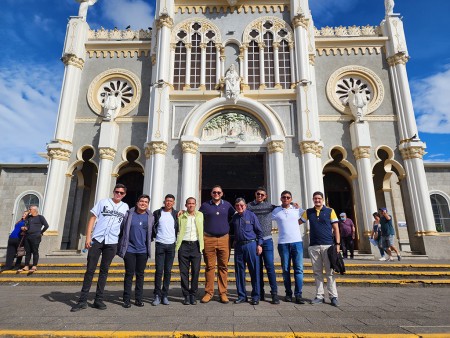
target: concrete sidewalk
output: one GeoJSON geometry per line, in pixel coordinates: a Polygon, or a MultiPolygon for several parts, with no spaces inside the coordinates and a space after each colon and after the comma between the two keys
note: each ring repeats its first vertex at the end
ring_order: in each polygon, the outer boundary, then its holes
{"type": "MultiPolygon", "coordinates": [[[[282,302],[278,306],[263,301],[257,306],[246,304],[220,304],[217,295],[211,303],[185,306],[181,304],[182,295],[178,284],[170,292],[170,305],[151,306],[152,292],[153,285],[146,284],[144,296],[145,307],[124,309],[121,305],[122,287],[115,285],[107,285],[105,299],[108,309],[104,311],[91,308],[74,313],[70,312],[71,305],[75,303],[81,286],[26,286],[14,284],[2,284],[0,290],[0,336],[46,336],[85,337],[106,336],[217,337],[233,337],[244,336],[248,337],[275,336],[283,337],[310,336],[314,337],[327,336],[331,333],[333,337],[347,337],[368,336],[372,334],[392,334],[411,337],[427,334],[440,334],[435,336],[450,337],[450,287],[338,287],[341,306],[336,309],[328,304],[316,305],[300,305],[282,302]]],[[[305,286],[303,292],[305,298],[314,298],[314,286],[305,286]]],[[[235,289],[230,289],[230,300],[236,299],[235,289]]],[[[279,285],[279,294],[284,295],[284,287],[279,285]]],[[[203,296],[203,288],[198,294],[203,296]]],[[[89,302],[92,303],[92,292],[89,302]]],[[[95,291],[95,286],[90,290],[95,291]]]]}

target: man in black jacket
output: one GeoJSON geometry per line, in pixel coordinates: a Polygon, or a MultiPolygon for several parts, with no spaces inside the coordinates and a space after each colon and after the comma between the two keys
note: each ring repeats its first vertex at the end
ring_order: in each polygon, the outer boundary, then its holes
{"type": "Polygon", "coordinates": [[[173,263],[175,255],[176,238],[178,233],[179,228],[177,216],[178,211],[173,208],[175,198],[172,194],[165,195],[164,206],[153,213],[154,221],[152,239],[155,239],[155,266],[156,264],[155,280],[154,299],[151,305],[156,306],[160,304],[169,305],[168,294],[173,263]],[[161,287],[162,278],[164,274],[162,289],[161,287]]]}

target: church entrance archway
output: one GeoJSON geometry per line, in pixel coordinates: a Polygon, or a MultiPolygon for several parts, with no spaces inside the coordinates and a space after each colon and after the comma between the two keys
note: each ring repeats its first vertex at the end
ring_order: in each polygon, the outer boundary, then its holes
{"type": "Polygon", "coordinates": [[[143,193],[143,189],[144,177],[141,171],[132,171],[124,174],[118,177],[117,182],[123,184],[127,187],[127,192],[126,196],[121,200],[128,204],[130,208],[134,207],[136,203],[138,197],[143,193]]]}
{"type": "Polygon", "coordinates": [[[253,201],[256,188],[260,186],[266,186],[266,167],[265,154],[261,153],[238,153],[234,154],[212,153],[201,154],[201,175],[200,179],[201,199],[201,203],[211,199],[211,190],[214,185],[220,185],[224,193],[223,199],[234,205],[235,198],[242,197],[248,202],[253,201]]]}

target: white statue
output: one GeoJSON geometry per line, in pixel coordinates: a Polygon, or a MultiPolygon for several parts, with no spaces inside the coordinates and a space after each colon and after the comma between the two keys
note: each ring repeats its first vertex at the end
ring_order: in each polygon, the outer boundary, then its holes
{"type": "Polygon", "coordinates": [[[365,92],[358,89],[352,89],[349,93],[348,99],[348,103],[351,111],[356,120],[356,122],[361,122],[363,118],[367,113],[368,105],[368,101],[365,92]]]}
{"type": "Polygon", "coordinates": [[[104,101],[103,105],[102,105],[104,109],[103,116],[103,120],[106,121],[110,121],[115,119],[118,115],[120,111],[121,107],[121,99],[122,95],[121,92],[113,93],[115,92],[108,92],[104,101]]]}
{"type": "Polygon", "coordinates": [[[395,5],[394,0],[385,0],[385,14],[387,15],[391,15],[393,14],[393,10],[395,5]]]}
{"type": "Polygon", "coordinates": [[[86,19],[88,8],[88,7],[93,5],[98,1],[96,0],[76,0],[76,2],[80,3],[79,11],[78,16],[86,19]]]}
{"type": "Polygon", "coordinates": [[[225,90],[226,98],[229,99],[233,99],[236,104],[240,91],[240,79],[239,75],[236,70],[234,64],[232,64],[226,73],[225,78],[225,90]]]}

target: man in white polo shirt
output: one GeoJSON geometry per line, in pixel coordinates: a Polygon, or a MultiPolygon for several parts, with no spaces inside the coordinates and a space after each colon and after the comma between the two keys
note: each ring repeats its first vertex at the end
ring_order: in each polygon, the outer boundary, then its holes
{"type": "Polygon", "coordinates": [[[292,298],[293,294],[291,286],[290,262],[292,261],[294,272],[295,289],[294,290],[295,302],[298,304],[306,304],[302,297],[303,275],[303,245],[301,232],[298,222],[303,212],[301,208],[296,208],[291,204],[292,200],[292,193],[286,190],[281,193],[281,199],[282,205],[274,209],[272,213],[272,219],[277,222],[279,232],[278,243],[278,250],[281,260],[282,272],[286,295],[284,299],[287,302],[292,302],[292,298]]]}
{"type": "Polygon", "coordinates": [[[122,184],[116,184],[113,191],[114,195],[113,198],[103,199],[97,202],[90,212],[92,213],[87,226],[85,248],[89,250],[87,257],[87,266],[81,291],[80,297],[77,304],[72,307],[71,312],[75,312],[87,308],[87,298],[100,255],[102,255],[95,299],[93,307],[101,310],[105,310],[106,306],[103,301],[103,294],[106,283],[110,265],[116,253],[119,233],[121,224],[124,217],[129,208],[127,204],[122,201],[126,194],[126,187],[122,184]]]}
{"type": "Polygon", "coordinates": [[[161,303],[164,305],[169,305],[168,294],[171,276],[171,272],[175,255],[176,240],[179,229],[177,215],[178,211],[173,208],[175,197],[171,194],[166,194],[163,207],[153,212],[154,220],[152,239],[155,238],[155,282],[153,306],[157,306],[161,303]],[[163,284],[161,289],[161,283],[163,284]]]}

